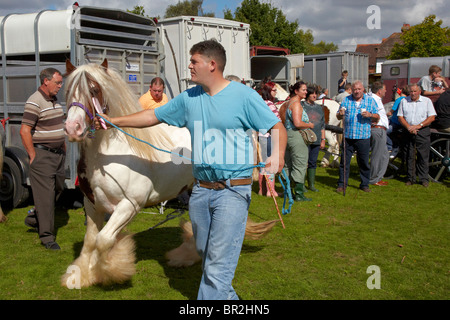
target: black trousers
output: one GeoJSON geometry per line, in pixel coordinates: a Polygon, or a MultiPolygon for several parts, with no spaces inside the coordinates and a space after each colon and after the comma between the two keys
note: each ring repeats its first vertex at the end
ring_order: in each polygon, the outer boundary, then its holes
{"type": "Polygon", "coordinates": [[[431,132],[430,131],[430,127],[424,127],[418,131],[417,135],[409,133],[407,130],[404,130],[403,137],[404,146],[403,144],[406,163],[407,165],[407,180],[412,182],[416,182],[416,173],[421,183],[429,180],[428,171],[429,173],[429,167],[430,141],[431,132]]]}
{"type": "Polygon", "coordinates": [[[65,155],[53,153],[42,149],[35,148],[36,156],[30,167],[30,179],[37,219],[39,236],[42,243],[45,244],[55,240],[54,222],[55,208],[55,202],[61,194],[64,189],[65,173],[65,155]]]}
{"type": "Polygon", "coordinates": [[[369,186],[370,178],[370,167],[369,163],[370,147],[370,138],[364,139],[349,139],[345,138],[343,142],[345,145],[345,178],[344,175],[344,149],[342,144],[341,147],[341,159],[340,163],[339,172],[338,187],[344,187],[344,180],[345,182],[345,186],[348,186],[348,182],[350,171],[350,164],[353,154],[356,150],[357,161],[359,168],[361,181],[360,188],[365,188],[369,186]]]}

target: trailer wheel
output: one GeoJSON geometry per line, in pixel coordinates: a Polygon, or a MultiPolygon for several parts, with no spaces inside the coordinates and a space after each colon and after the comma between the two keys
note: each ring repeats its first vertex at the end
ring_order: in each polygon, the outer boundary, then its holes
{"type": "Polygon", "coordinates": [[[3,165],[2,178],[0,182],[0,201],[6,204],[6,206],[14,208],[18,206],[28,199],[29,195],[29,189],[21,184],[21,173],[19,168],[15,162],[11,159],[5,156],[3,165]]]}
{"type": "Polygon", "coordinates": [[[450,138],[442,137],[444,138],[439,138],[431,142],[430,148],[429,169],[429,175],[432,181],[436,182],[443,181],[450,173],[450,138]]]}

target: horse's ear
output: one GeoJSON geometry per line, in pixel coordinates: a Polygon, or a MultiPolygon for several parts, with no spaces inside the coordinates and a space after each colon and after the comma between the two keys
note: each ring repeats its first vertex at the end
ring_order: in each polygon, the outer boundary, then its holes
{"type": "Polygon", "coordinates": [[[66,61],[66,70],[67,74],[71,74],[75,69],[76,71],[76,68],[71,62],[68,58],[66,61]]]}
{"type": "Polygon", "coordinates": [[[106,69],[108,69],[108,62],[106,58],[105,58],[102,63],[101,66],[105,68],[106,69]]]}

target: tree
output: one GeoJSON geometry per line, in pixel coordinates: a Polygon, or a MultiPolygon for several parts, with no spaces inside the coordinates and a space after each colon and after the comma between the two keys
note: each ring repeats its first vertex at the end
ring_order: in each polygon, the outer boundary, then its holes
{"type": "Polygon", "coordinates": [[[144,6],[135,5],[133,9],[131,10],[127,9],[127,12],[132,13],[138,15],[144,16],[145,15],[145,11],[144,6]]]}
{"type": "Polygon", "coordinates": [[[326,53],[322,50],[329,50],[333,51],[337,50],[337,46],[332,43],[327,44],[322,41],[319,46],[313,44],[314,38],[311,30],[304,31],[299,28],[298,21],[290,22],[281,10],[273,7],[271,3],[263,2],[259,0],[243,0],[240,7],[237,7],[233,16],[230,9],[224,10],[224,18],[226,19],[238,21],[250,24],[252,32],[250,36],[250,44],[253,46],[270,46],[281,47],[290,49],[292,54],[299,53],[303,53],[307,54],[316,53],[326,53]]]}
{"type": "Polygon", "coordinates": [[[146,17],[146,18],[155,19],[159,20],[160,18],[159,16],[155,16],[151,17],[149,15],[145,15],[145,11],[144,6],[135,5],[133,9],[131,10],[127,9],[126,11],[130,13],[137,14],[135,15],[140,15],[146,17]]]}
{"type": "Polygon", "coordinates": [[[169,5],[166,10],[164,17],[167,18],[184,15],[191,16],[195,16],[214,17],[215,15],[213,12],[209,13],[205,13],[202,8],[203,0],[186,0],[180,1],[174,5],[169,5]]]}
{"type": "Polygon", "coordinates": [[[449,27],[442,27],[442,20],[435,21],[436,17],[435,15],[429,15],[424,19],[422,23],[412,26],[409,30],[405,30],[400,37],[401,41],[400,43],[395,43],[391,53],[388,58],[391,59],[401,59],[413,57],[424,57],[443,56],[450,55],[450,31],[449,27]]]}
{"type": "Polygon", "coordinates": [[[318,42],[320,43],[314,44],[307,49],[307,51],[309,55],[318,54],[322,54],[327,53],[334,52],[338,51],[338,46],[332,42],[328,43],[327,43],[323,41],[318,42]]]}

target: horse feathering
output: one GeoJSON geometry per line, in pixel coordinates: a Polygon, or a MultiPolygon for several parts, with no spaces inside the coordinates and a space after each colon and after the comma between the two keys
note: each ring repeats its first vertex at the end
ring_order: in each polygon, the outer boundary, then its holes
{"type": "MultiPolygon", "coordinates": [[[[86,106],[92,104],[84,93],[89,92],[93,95],[101,92],[100,104],[107,109],[105,113],[112,117],[117,117],[138,112],[142,110],[137,97],[120,75],[119,73],[112,69],[106,69],[96,64],[87,64],[79,67],[68,76],[66,88],[66,94],[67,106],[74,102],[78,102],[86,106]]],[[[161,161],[161,152],[157,151],[149,146],[137,140],[138,139],[145,141],[153,145],[158,145],[167,150],[171,150],[175,147],[161,124],[153,127],[144,129],[128,128],[123,128],[123,130],[132,136],[123,135],[127,142],[135,153],[144,158],[153,161],[161,161]]],[[[106,132],[98,131],[96,135],[106,143],[113,138],[119,138],[119,132],[115,129],[111,129],[106,132]],[[107,134],[107,138],[102,139],[107,134]]],[[[95,109],[92,107],[92,113],[95,114],[95,109]]]]}

